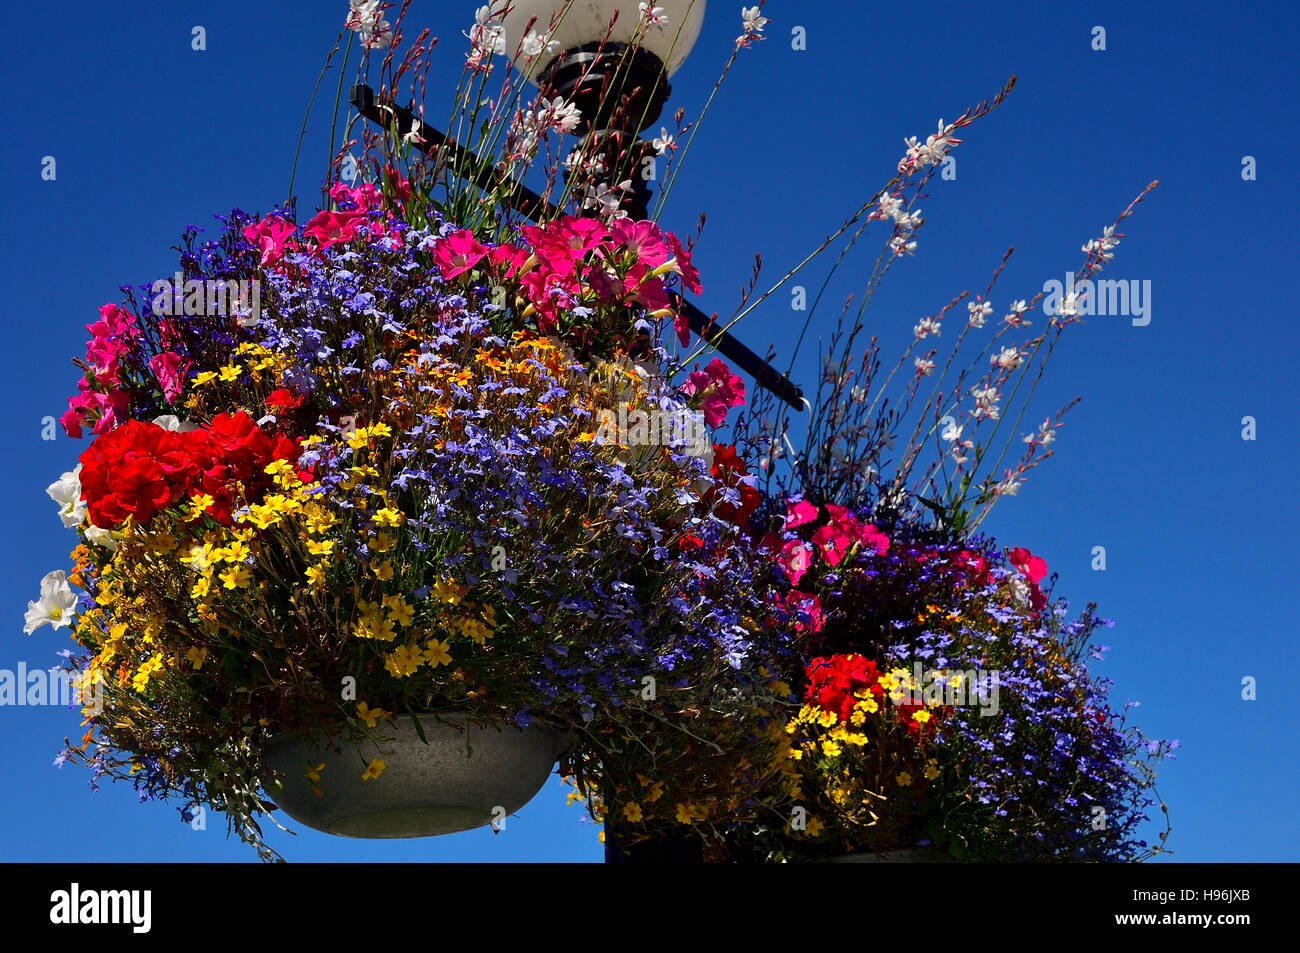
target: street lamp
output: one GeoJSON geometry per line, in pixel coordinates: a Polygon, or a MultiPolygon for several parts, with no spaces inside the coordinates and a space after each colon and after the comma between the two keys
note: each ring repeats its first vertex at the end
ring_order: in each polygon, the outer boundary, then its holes
{"type": "MultiPolygon", "coordinates": [[[[499,19],[505,34],[505,50],[517,71],[549,95],[574,103],[583,118],[576,132],[585,137],[577,152],[583,161],[569,166],[565,179],[581,193],[588,187],[615,190],[618,182],[631,182],[619,205],[634,218],[646,218],[651,195],[647,180],[654,149],[638,135],[658,119],[671,91],[667,78],[679,68],[701,33],[706,0],[659,0],[639,6],[634,0],[514,0],[499,19]]],[[[497,8],[504,9],[505,0],[498,0],[497,8]]]]}

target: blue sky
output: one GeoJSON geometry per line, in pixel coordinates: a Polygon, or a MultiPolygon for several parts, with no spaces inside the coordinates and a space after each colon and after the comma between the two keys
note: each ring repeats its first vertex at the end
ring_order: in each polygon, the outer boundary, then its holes
{"type": "MultiPolygon", "coordinates": [[[[924,137],[1017,74],[1017,89],[1002,107],[967,131],[953,181],[932,184],[916,254],[893,271],[868,312],[887,354],[907,340],[913,324],[964,290],[980,291],[1008,246],[1017,249],[992,299],[997,309],[1078,267],[1080,251],[1153,178],[1162,183],[1131,220],[1106,276],[1152,282],[1151,324],[1097,316],[1067,334],[1035,403],[1046,412],[1081,394],[1050,459],[984,526],[1006,544],[1028,546],[1061,575],[1056,591],[1117,621],[1105,637],[1114,700],[1141,699],[1136,717],[1150,735],[1182,740],[1159,785],[1173,816],[1172,861],[1300,860],[1292,677],[1299,661],[1291,614],[1298,509],[1291,489],[1297,458],[1288,399],[1298,341],[1289,314],[1297,256],[1298,134],[1289,117],[1300,97],[1291,59],[1300,42],[1300,17],[1291,3],[1269,0],[1246,10],[1188,4],[931,4],[924,7],[770,2],[768,40],[745,52],[708,114],[661,222],[685,233],[703,211],[709,219],[697,252],[705,310],[730,314],[758,252],[767,282],[780,276],[888,179],[909,134],[924,137]],[[1107,548],[1107,571],[1089,568],[1096,545],[1107,548]],[[1256,157],[1257,180],[1242,180],[1243,156],[1256,157]],[[1257,440],[1242,440],[1242,417],[1256,418],[1257,440]],[[1257,679],[1257,700],[1241,699],[1243,677],[1257,679]],[[793,27],[805,28],[807,50],[791,49],[793,27]],[[1092,50],[1093,27],[1106,28],[1106,50],[1092,50]]],[[[79,375],[71,363],[100,304],[117,299],[117,286],[171,273],[180,229],[235,206],[262,212],[284,197],[304,106],[347,8],[345,3],[135,3],[129,8],[72,0],[3,59],[5,147],[0,164],[9,191],[0,248],[8,318],[0,371],[10,439],[0,477],[0,601],[11,620],[0,628],[0,668],[49,667],[67,632],[22,634],[22,612],[46,571],[65,567],[71,539],[43,488],[72,466],[84,443],[41,439],[41,418],[61,413],[79,375]],[[206,28],[207,51],[191,50],[192,26],[206,28]],[[57,179],[41,180],[42,157],[56,157],[57,179]]],[[[166,804],[139,805],[123,785],[90,793],[82,769],[51,766],[64,735],[80,734],[75,713],[55,708],[0,708],[0,859],[250,860],[255,858],[212,816],[195,832],[166,804]]],[[[495,836],[488,830],[412,842],[347,841],[307,832],[270,839],[290,860],[599,860],[602,849],[556,781],[495,836]]],[[[671,105],[697,114],[740,27],[739,4],[713,1],[696,49],[674,79],[671,105]]],[[[411,19],[442,37],[428,81],[430,118],[447,108],[474,5],[414,0],[411,19]]],[[[737,328],[754,349],[790,346],[789,298],[777,295],[737,328]]],[[[860,284],[881,238],[869,241],[841,270],[824,303],[823,328],[860,284]]],[[[304,147],[298,190],[309,206],[327,140],[328,111],[317,108],[304,147]]],[[[793,375],[811,389],[817,364],[809,351],[793,375]]],[[[817,287],[826,272],[814,262],[806,284],[817,287]]]]}

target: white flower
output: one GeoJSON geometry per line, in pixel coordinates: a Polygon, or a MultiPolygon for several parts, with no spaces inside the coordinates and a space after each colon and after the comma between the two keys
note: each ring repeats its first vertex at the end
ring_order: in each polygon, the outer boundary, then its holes
{"type": "Polygon", "coordinates": [[[905,253],[910,254],[914,251],[917,245],[916,241],[907,242],[905,236],[897,235],[890,240],[890,247],[893,253],[897,256],[901,256],[905,253]]]}
{"type": "Polygon", "coordinates": [[[969,321],[970,326],[976,328],[981,328],[985,325],[985,320],[993,311],[992,305],[988,302],[984,302],[977,300],[968,303],[969,321]]]}
{"type": "Polygon", "coordinates": [[[535,30],[530,30],[528,34],[523,38],[520,49],[521,54],[530,58],[538,56],[544,51],[549,54],[558,53],[560,44],[556,41],[551,39],[549,33],[538,35],[535,30]]]}
{"type": "Polygon", "coordinates": [[[918,340],[923,339],[929,334],[933,334],[936,336],[941,336],[941,326],[939,321],[930,317],[926,317],[914,327],[914,333],[918,340]]]}
{"type": "Polygon", "coordinates": [[[1028,310],[1028,305],[1022,298],[1013,302],[1010,306],[1010,312],[1004,316],[1004,321],[1008,326],[1018,327],[1028,324],[1028,321],[1021,318],[1021,315],[1028,310]]]}
{"type": "Polygon", "coordinates": [[[1018,572],[1007,580],[1008,587],[1013,597],[1022,604],[1028,604],[1030,600],[1030,593],[1028,580],[1018,572]]]}
{"type": "Polygon", "coordinates": [[[756,5],[748,8],[742,6],[742,26],[745,34],[754,34],[762,32],[769,19],[760,15],[761,7],[756,5]]]}
{"type": "Polygon", "coordinates": [[[902,208],[902,197],[885,194],[879,200],[879,208],[878,212],[874,213],[874,217],[884,220],[893,218],[899,213],[902,208]]]}
{"type": "Polygon", "coordinates": [[[412,124],[411,128],[406,134],[402,136],[402,142],[415,145],[425,144],[426,140],[419,132],[423,122],[417,119],[412,124]]]}
{"type": "Polygon", "coordinates": [[[914,359],[914,364],[918,372],[923,376],[927,376],[933,372],[935,365],[933,361],[919,357],[914,359]]]}
{"type": "Polygon", "coordinates": [[[655,138],[651,141],[653,146],[658,156],[666,156],[674,146],[674,137],[669,134],[665,127],[661,127],[661,136],[655,138]]]}
{"type": "Polygon", "coordinates": [[[1055,441],[1055,434],[1049,418],[1043,422],[1036,433],[1027,435],[1023,438],[1023,442],[1031,445],[1048,445],[1055,441]]]}
{"type": "Polygon", "coordinates": [[[59,516],[65,528],[73,528],[81,525],[85,521],[86,508],[81,499],[82,491],[79,476],[83,465],[79,464],[73,471],[63,473],[58,481],[48,486],[46,491],[50,498],[60,505],[59,516]]]}
{"type": "Polygon", "coordinates": [[[360,34],[362,45],[368,49],[389,47],[394,39],[391,25],[383,16],[383,11],[380,0],[350,0],[350,12],[344,26],[360,34]]]}
{"type": "Polygon", "coordinates": [[[88,526],[85,531],[86,538],[90,543],[107,549],[111,552],[116,552],[118,547],[116,541],[109,530],[94,526],[88,526]]]}
{"type": "Polygon", "coordinates": [[[41,582],[41,593],[39,601],[29,601],[25,617],[24,632],[29,635],[41,626],[48,623],[55,629],[63,628],[71,625],[76,598],[67,582],[64,570],[57,570],[46,575],[41,582]]]}
{"type": "Polygon", "coordinates": [[[155,425],[159,426],[166,430],[175,432],[184,433],[192,432],[198,428],[198,425],[188,420],[182,421],[174,415],[163,415],[156,418],[152,421],[155,425]]]}
{"type": "Polygon", "coordinates": [[[645,2],[639,2],[638,7],[642,20],[649,26],[653,26],[661,29],[671,21],[665,14],[664,8],[645,2]]]}
{"type": "Polygon", "coordinates": [[[947,442],[956,443],[960,438],[964,428],[953,423],[949,423],[941,433],[941,439],[947,442]]]}
{"type": "Polygon", "coordinates": [[[626,180],[610,188],[604,181],[595,186],[588,185],[583,203],[583,208],[596,208],[600,216],[609,219],[615,219],[627,217],[626,211],[620,208],[623,192],[631,189],[631,180],[626,180]]]}
{"type": "Polygon", "coordinates": [[[1019,366],[1022,358],[1020,352],[1014,347],[1003,347],[999,353],[990,357],[991,364],[1004,369],[1013,369],[1019,366]]]}
{"type": "Polygon", "coordinates": [[[1017,494],[1021,483],[1013,478],[1009,477],[1001,483],[996,484],[993,488],[995,494],[1000,496],[1002,495],[1013,496],[1017,494]]]}
{"type": "Polygon", "coordinates": [[[983,388],[977,386],[972,388],[971,393],[977,403],[972,415],[977,419],[987,419],[998,420],[999,412],[997,405],[1000,395],[994,386],[990,386],[983,388]]]}
{"type": "MultiPolygon", "coordinates": [[[[1090,256],[1095,256],[1101,261],[1109,261],[1114,258],[1113,250],[1120,241],[1114,237],[1114,226],[1106,226],[1101,239],[1092,239],[1082,246],[1082,251],[1090,256]]],[[[1095,270],[1101,270],[1101,266],[1097,265],[1095,270]]]]}
{"type": "Polygon", "coordinates": [[[937,133],[928,137],[924,144],[920,144],[915,136],[905,139],[906,154],[899,164],[899,171],[905,173],[913,169],[922,169],[941,162],[951,147],[962,141],[951,137],[955,124],[946,125],[940,118],[937,133]]]}
{"type": "Polygon", "coordinates": [[[1076,292],[1072,291],[1065,296],[1060,306],[1060,314],[1067,317],[1077,315],[1078,311],[1079,296],[1076,292]]]}

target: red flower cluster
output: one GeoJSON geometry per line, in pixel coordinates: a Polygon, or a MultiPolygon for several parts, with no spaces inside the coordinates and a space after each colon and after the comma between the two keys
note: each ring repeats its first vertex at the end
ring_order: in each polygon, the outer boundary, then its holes
{"type": "Polygon", "coordinates": [[[866,691],[876,696],[878,703],[882,702],[885,691],[878,681],[879,675],[875,662],[856,654],[840,655],[814,658],[806,667],[808,686],[805,697],[807,702],[827,711],[834,712],[841,721],[847,721],[858,700],[855,694],[866,691]]]}
{"type": "MultiPolygon", "coordinates": [[[[98,438],[80,455],[83,497],[93,526],[110,529],[131,517],[139,524],[147,524],[157,512],[201,491],[214,499],[207,513],[228,526],[236,500],[230,489],[233,483],[243,483],[246,497],[252,499],[270,485],[263,468],[278,459],[296,459],[301,453],[296,441],[262,432],[248,415],[242,411],[234,415],[220,414],[208,427],[185,433],[134,420],[98,438]]],[[[311,478],[310,473],[300,471],[298,476],[306,482],[311,478]]]]}
{"type": "Polygon", "coordinates": [[[760,504],[761,498],[759,491],[753,485],[756,481],[750,475],[744,461],[737,455],[734,445],[713,444],[714,456],[711,473],[717,484],[710,492],[710,497],[722,496],[721,488],[734,489],[739,495],[739,503],[718,502],[715,512],[717,516],[742,527],[746,525],[750,517],[760,504]]]}

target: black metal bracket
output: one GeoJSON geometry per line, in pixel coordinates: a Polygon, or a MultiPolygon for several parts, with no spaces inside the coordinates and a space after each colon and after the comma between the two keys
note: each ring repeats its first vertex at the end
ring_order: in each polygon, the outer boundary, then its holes
{"type": "MultiPolygon", "coordinates": [[[[387,129],[395,127],[399,136],[405,136],[418,125],[417,136],[425,141],[418,147],[427,155],[441,154],[440,160],[455,174],[465,178],[486,191],[494,190],[500,185],[494,168],[473,151],[464,147],[426,123],[403,107],[379,103],[370,87],[361,83],[350,88],[350,103],[361,116],[387,129]]],[[[766,389],[793,408],[801,410],[805,407],[801,389],[729,332],[718,328],[715,315],[709,318],[695,305],[675,294],[673,298],[694,333],[708,341],[722,354],[766,389]]],[[[554,218],[561,212],[553,204],[521,182],[517,182],[502,202],[520,214],[535,221],[554,218]]]]}

